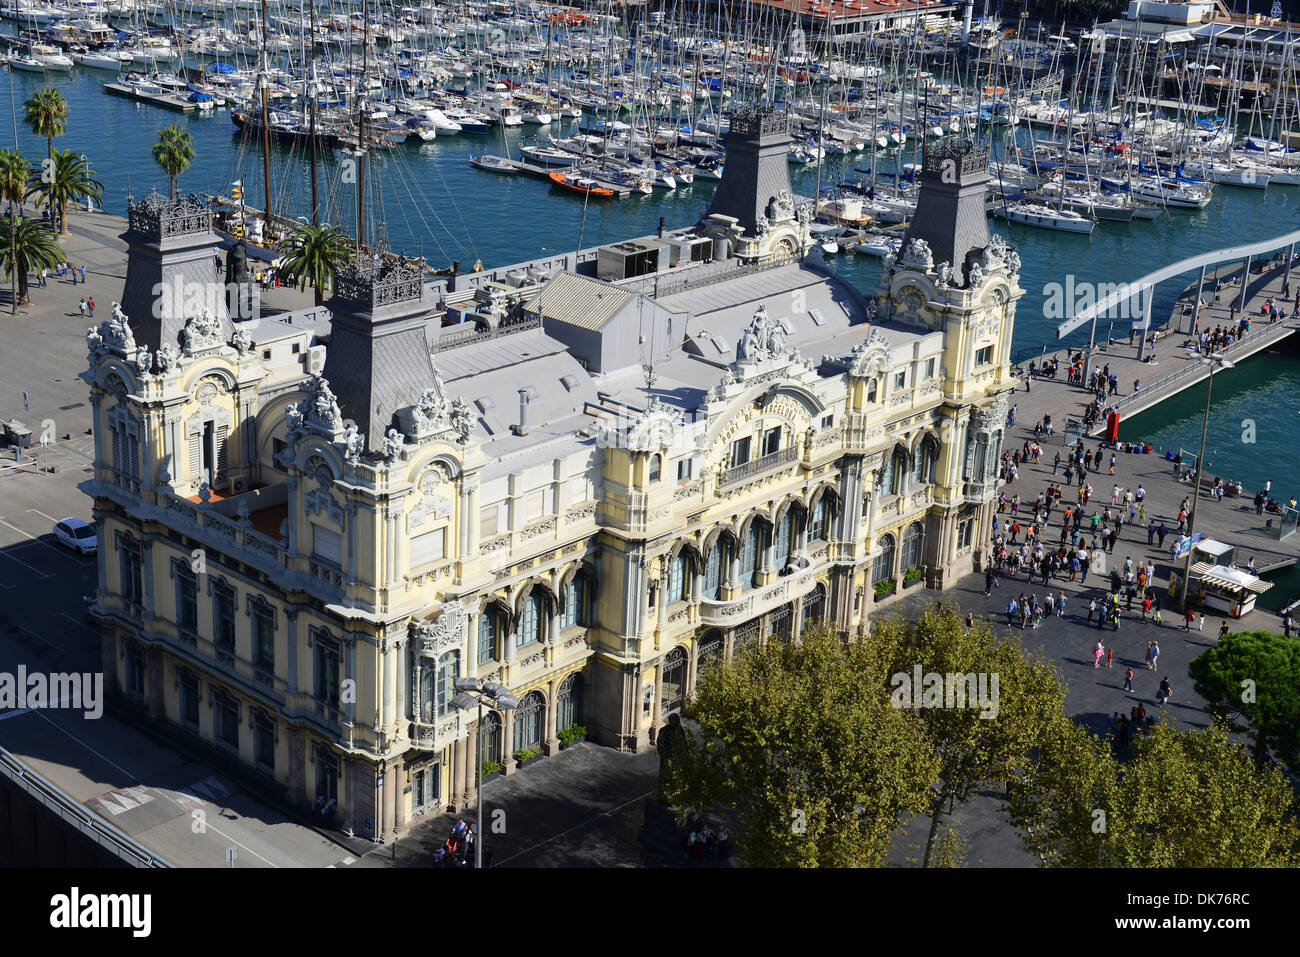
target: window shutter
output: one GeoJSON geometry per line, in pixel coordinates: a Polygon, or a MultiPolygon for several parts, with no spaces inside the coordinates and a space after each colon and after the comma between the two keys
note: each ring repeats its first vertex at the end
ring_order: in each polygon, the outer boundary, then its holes
{"type": "Polygon", "coordinates": [[[212,477],[212,482],[224,481],[227,468],[227,438],[229,429],[228,425],[218,425],[215,430],[215,469],[216,475],[212,477]]]}
{"type": "Polygon", "coordinates": [[[202,471],[201,441],[203,437],[201,433],[191,434],[188,438],[188,450],[189,476],[192,481],[200,480],[202,471]]]}
{"type": "Polygon", "coordinates": [[[122,433],[115,427],[111,427],[110,431],[112,443],[112,450],[113,468],[120,473],[123,471],[123,452],[122,433]]]}
{"type": "Polygon", "coordinates": [[[342,568],[342,539],[341,534],[318,525],[313,524],[313,555],[332,563],[338,567],[342,568]]]}
{"type": "Polygon", "coordinates": [[[410,538],[410,567],[414,569],[445,557],[445,529],[442,528],[410,538]]]}

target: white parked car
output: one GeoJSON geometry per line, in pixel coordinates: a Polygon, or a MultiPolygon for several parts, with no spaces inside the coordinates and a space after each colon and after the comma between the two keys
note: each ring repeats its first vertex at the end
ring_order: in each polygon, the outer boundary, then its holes
{"type": "Polygon", "coordinates": [[[80,518],[70,517],[57,522],[54,526],[54,535],[62,544],[79,551],[84,555],[91,555],[97,552],[97,537],[95,526],[80,518]]]}

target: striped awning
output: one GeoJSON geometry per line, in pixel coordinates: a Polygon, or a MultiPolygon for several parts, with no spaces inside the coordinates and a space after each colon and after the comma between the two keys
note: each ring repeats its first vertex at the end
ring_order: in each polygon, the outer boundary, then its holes
{"type": "Polygon", "coordinates": [[[1191,573],[1198,576],[1203,583],[1217,588],[1229,590],[1246,590],[1261,594],[1273,587],[1272,583],[1264,581],[1242,570],[1203,562],[1191,566],[1191,573]]]}

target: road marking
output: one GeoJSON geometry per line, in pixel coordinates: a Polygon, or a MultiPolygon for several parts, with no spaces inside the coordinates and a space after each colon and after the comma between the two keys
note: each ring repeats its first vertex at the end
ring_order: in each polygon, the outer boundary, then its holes
{"type": "Polygon", "coordinates": [[[648,792],[622,804],[602,812],[549,838],[545,839],[498,862],[494,862],[494,866],[499,866],[560,838],[574,831],[584,827],[601,818],[621,810],[631,805],[644,800],[655,792],[648,792]]]}
{"type": "Polygon", "coordinates": [[[39,710],[35,714],[40,717],[107,763],[121,772],[129,778],[136,779],[135,775],[113,761],[70,732],[52,720],[39,710]]]}
{"type": "MultiPolygon", "coordinates": [[[[254,851],[230,835],[222,831],[204,818],[203,824],[204,832],[210,830],[226,840],[231,842],[269,866],[279,870],[280,866],[254,851]]],[[[190,810],[185,803],[177,800],[165,792],[160,790],[163,795],[186,810],[190,810]]]]}
{"type": "Polygon", "coordinates": [[[21,560],[12,554],[12,549],[0,553],[1,555],[27,568],[36,573],[37,577],[42,580],[54,577],[52,573],[45,573],[21,560]]]}
{"type": "Polygon", "coordinates": [[[57,518],[56,518],[38,509],[32,508],[28,508],[27,512],[34,512],[51,521],[56,523],[62,520],[57,518]]]}
{"type": "Polygon", "coordinates": [[[62,654],[66,654],[67,650],[55,643],[37,634],[33,631],[25,624],[20,626],[21,630],[29,635],[36,640],[48,645],[62,654]]]}
{"type": "Polygon", "coordinates": [[[83,622],[76,619],[64,612],[60,612],[60,615],[73,624],[85,629],[94,635],[98,636],[100,633],[83,622]]]}
{"type": "Polygon", "coordinates": [[[66,555],[67,552],[50,544],[18,527],[7,522],[0,518],[0,524],[4,525],[18,532],[34,542],[41,544],[62,555],[66,555]]]}

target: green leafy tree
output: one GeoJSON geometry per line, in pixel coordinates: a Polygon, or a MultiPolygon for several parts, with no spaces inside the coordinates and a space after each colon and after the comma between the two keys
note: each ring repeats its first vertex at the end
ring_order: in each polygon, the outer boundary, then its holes
{"type": "Polygon", "coordinates": [[[152,157],[168,176],[169,196],[173,201],[176,197],[176,180],[194,160],[196,153],[193,136],[177,124],[170,124],[159,131],[157,140],[152,149],[152,157]]]}
{"type": "Polygon", "coordinates": [[[27,273],[32,269],[52,268],[67,258],[51,229],[43,221],[21,216],[0,217],[0,265],[4,269],[6,278],[17,278],[17,304],[29,304],[27,273]]]}
{"type": "Polygon", "coordinates": [[[1240,747],[1229,741],[1227,727],[1219,721],[1206,730],[1180,731],[1167,724],[1155,726],[1134,740],[1132,761],[1118,762],[1102,740],[1068,721],[1053,725],[1032,763],[1012,789],[1006,812],[1027,845],[1046,866],[1089,867],[1293,867],[1300,863],[1300,824],[1297,820],[1292,786],[1276,768],[1257,769],[1240,747]]]}
{"type": "Polygon", "coordinates": [[[30,194],[56,211],[61,235],[67,235],[67,208],[85,196],[101,202],[103,194],[103,185],[96,177],[88,161],[70,150],[55,151],[48,164],[33,166],[30,177],[30,194]]]}
{"type": "Polygon", "coordinates": [[[47,139],[47,158],[53,158],[52,139],[65,133],[68,116],[68,103],[56,88],[42,87],[24,103],[25,112],[24,121],[32,130],[34,134],[47,139]]]}
{"type": "Polygon", "coordinates": [[[687,709],[686,738],[666,773],[662,796],[675,807],[726,808],[736,822],[736,846],[748,866],[878,866],[884,864],[892,834],[909,817],[926,807],[926,791],[938,764],[925,750],[920,725],[890,703],[879,657],[867,642],[841,643],[833,631],[810,627],[796,645],[772,641],[704,674],[687,709]]]}
{"type": "Polygon", "coordinates": [[[286,238],[280,249],[286,255],[280,268],[285,273],[310,280],[313,284],[316,305],[323,304],[326,286],[332,283],[339,270],[350,261],[353,255],[353,242],[339,227],[310,224],[304,224],[294,229],[286,238]]]}
{"type": "MultiPolygon", "coordinates": [[[[985,622],[968,630],[955,608],[943,604],[912,622],[898,618],[876,624],[869,639],[888,660],[891,686],[897,696],[922,705],[911,712],[923,730],[926,752],[939,769],[931,779],[927,811],[931,821],[922,866],[935,865],[945,815],[990,785],[999,786],[1015,777],[1028,761],[1040,735],[1063,710],[1065,687],[1052,664],[1028,657],[1015,640],[997,638],[985,622]],[[940,694],[938,706],[914,686],[918,665],[921,675],[985,676],[985,688],[996,707],[984,709],[967,700],[967,707],[940,694]]],[[[953,688],[971,689],[959,680],[953,680],[953,688]]],[[[927,677],[924,684],[932,688],[934,683],[927,677]]]]}
{"type": "MultiPolygon", "coordinates": [[[[0,150],[0,200],[10,204],[11,214],[21,214],[23,201],[27,193],[27,182],[29,170],[27,161],[18,150],[0,150]]],[[[10,276],[12,283],[12,300],[11,311],[16,312],[18,304],[18,281],[17,270],[10,276]]],[[[17,250],[12,246],[16,236],[11,229],[10,234],[11,245],[10,252],[11,260],[16,258],[17,250]]]]}
{"type": "Polygon", "coordinates": [[[1197,692],[1212,704],[1212,710],[1222,713],[1227,707],[1239,712],[1253,730],[1256,762],[1263,766],[1266,745],[1293,771],[1300,769],[1300,635],[1287,637],[1263,631],[1229,633],[1213,648],[1193,660],[1189,667],[1197,692]]]}

